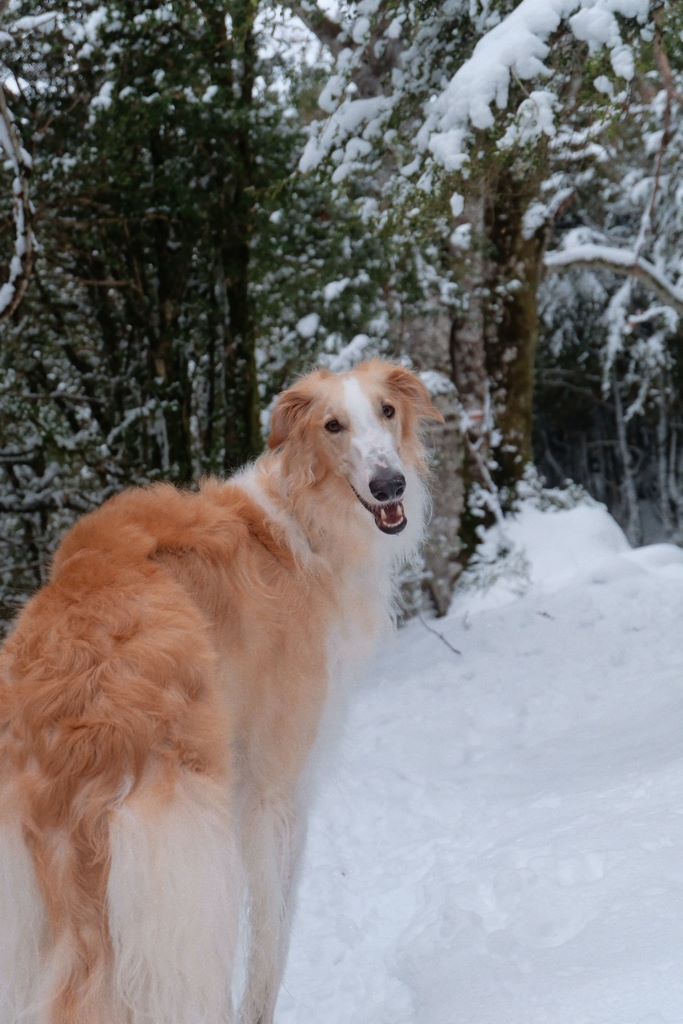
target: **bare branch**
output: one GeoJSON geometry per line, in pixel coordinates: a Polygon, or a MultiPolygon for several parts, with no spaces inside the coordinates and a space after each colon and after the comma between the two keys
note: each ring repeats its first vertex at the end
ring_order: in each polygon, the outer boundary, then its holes
{"type": "Polygon", "coordinates": [[[683,107],[683,93],[675,87],[673,73],[667,52],[664,45],[662,27],[662,18],[663,12],[660,10],[654,13],[653,19],[656,27],[654,41],[654,47],[657,64],[670,102],[672,99],[683,107]]]}
{"type": "Polygon", "coordinates": [[[327,16],[318,6],[315,0],[298,0],[290,6],[292,11],[318,39],[326,47],[336,56],[343,48],[339,38],[342,32],[342,26],[327,16]]]}
{"type": "Polygon", "coordinates": [[[638,278],[661,298],[665,304],[673,308],[679,315],[683,316],[683,290],[662,274],[652,263],[633,252],[616,247],[589,244],[575,246],[566,250],[557,250],[546,253],[544,260],[546,271],[565,271],[582,267],[609,270],[617,274],[638,278]]]}
{"type": "Polygon", "coordinates": [[[335,57],[344,49],[355,45],[361,56],[357,63],[353,75],[353,81],[358,90],[359,96],[365,98],[378,95],[382,92],[382,78],[386,73],[399,64],[401,48],[398,40],[386,40],[378,50],[377,43],[383,36],[387,26],[394,16],[395,11],[385,10],[377,20],[370,38],[360,43],[354,44],[343,26],[327,16],[314,0],[296,0],[291,6],[292,12],[302,20],[306,26],[335,57]]]}

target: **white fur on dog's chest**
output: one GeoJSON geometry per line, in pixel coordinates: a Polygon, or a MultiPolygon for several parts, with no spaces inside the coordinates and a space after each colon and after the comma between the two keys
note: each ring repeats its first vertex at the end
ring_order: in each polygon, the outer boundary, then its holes
{"type": "Polygon", "coordinates": [[[385,568],[382,579],[380,567],[373,567],[358,572],[347,586],[340,616],[331,629],[329,645],[330,668],[346,675],[357,674],[372,655],[381,636],[387,634],[391,627],[391,580],[385,568]]]}

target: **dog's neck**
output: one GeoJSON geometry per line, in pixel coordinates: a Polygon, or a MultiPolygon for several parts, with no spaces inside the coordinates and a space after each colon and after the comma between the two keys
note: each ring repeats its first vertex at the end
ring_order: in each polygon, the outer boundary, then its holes
{"type": "MultiPolygon", "coordinates": [[[[302,486],[301,481],[288,473],[286,463],[278,452],[263,456],[235,479],[265,511],[277,532],[291,550],[302,569],[333,574],[342,586],[346,579],[357,577],[359,573],[383,577],[383,583],[388,582],[398,565],[406,559],[406,546],[415,547],[415,539],[421,532],[421,523],[414,522],[410,538],[386,536],[379,531],[371,514],[360,504],[349,483],[340,478],[329,478],[302,486]]],[[[414,515],[422,519],[422,491],[418,481],[421,496],[415,505],[414,515]]]]}

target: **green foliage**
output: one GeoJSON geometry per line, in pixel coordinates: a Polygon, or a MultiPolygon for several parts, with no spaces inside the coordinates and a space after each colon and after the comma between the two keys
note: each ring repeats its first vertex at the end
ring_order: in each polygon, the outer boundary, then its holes
{"type": "MultiPolygon", "coordinates": [[[[21,34],[18,46],[3,50],[4,74],[21,75],[22,88],[11,105],[34,161],[33,188],[40,253],[29,294],[12,321],[3,325],[0,421],[0,509],[3,515],[3,598],[7,611],[44,577],[51,547],[67,523],[125,485],[161,478],[187,483],[206,471],[223,472],[260,451],[261,401],[316,349],[312,343],[304,356],[295,327],[305,297],[296,293],[303,283],[309,299],[333,253],[297,280],[296,263],[307,249],[325,247],[320,231],[322,195],[291,181],[302,139],[283,88],[282,60],[259,53],[254,3],[111,1],[105,5],[70,0],[46,31],[21,34]],[[276,322],[290,337],[292,353],[273,380],[267,371],[277,340],[276,322]],[[286,210],[294,230],[282,229],[275,258],[264,228],[276,206],[286,210]]],[[[15,5],[15,17],[37,16],[52,6],[28,1],[15,5]]],[[[1,251],[11,251],[11,223],[0,223],[1,251]]]]}

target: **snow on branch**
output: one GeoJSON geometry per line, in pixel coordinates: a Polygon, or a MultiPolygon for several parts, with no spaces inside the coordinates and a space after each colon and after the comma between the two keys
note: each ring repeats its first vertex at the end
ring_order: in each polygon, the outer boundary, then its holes
{"type": "Polygon", "coordinates": [[[0,153],[4,152],[13,173],[13,216],[15,227],[14,251],[10,261],[8,279],[0,287],[0,318],[9,316],[16,310],[26,291],[33,263],[34,240],[31,224],[32,209],[29,197],[29,181],[31,170],[31,158],[23,146],[15,123],[7,103],[5,87],[0,82],[0,153]]]}
{"type": "MultiPolygon", "coordinates": [[[[449,171],[458,171],[467,162],[473,129],[490,130],[495,126],[495,109],[507,109],[513,82],[538,80],[546,84],[552,77],[551,38],[564,24],[576,41],[587,44],[591,53],[608,48],[614,75],[628,81],[633,77],[635,65],[632,49],[622,38],[618,16],[645,23],[650,10],[650,0],[521,0],[510,14],[482,35],[470,56],[441,90],[424,101],[421,126],[410,135],[417,151],[415,160],[408,165],[416,171],[427,155],[449,171]]],[[[337,68],[320,95],[319,106],[328,116],[313,126],[299,169],[307,173],[331,155],[339,166],[335,172],[339,181],[358,158],[371,153],[377,140],[383,139],[390,118],[422,66],[408,46],[401,54],[395,53],[403,25],[397,17],[384,26],[377,19],[377,0],[362,0],[357,9],[362,15],[349,31],[321,20],[317,31],[337,55],[337,68]],[[374,75],[370,91],[360,88],[362,76],[373,52],[379,64],[390,51],[393,59],[385,61],[384,76],[374,75]],[[342,150],[350,139],[350,153],[342,150]],[[371,97],[374,103],[360,107],[371,97]]],[[[546,88],[533,90],[518,110],[536,126],[520,136],[508,133],[505,143],[529,141],[529,133],[554,135],[555,95],[546,88]]],[[[295,12],[315,30],[321,14],[314,0],[299,0],[295,12]]]]}
{"type": "Polygon", "coordinates": [[[544,62],[550,53],[549,38],[567,20],[573,36],[595,50],[608,46],[615,74],[627,79],[633,76],[633,56],[629,47],[622,42],[616,13],[631,18],[646,19],[649,8],[649,0],[523,0],[512,12],[479,40],[470,58],[464,62],[443,90],[427,108],[427,117],[418,137],[420,148],[429,150],[437,161],[448,170],[458,170],[467,158],[467,144],[471,126],[481,130],[493,128],[495,117],[492,108],[505,109],[507,105],[512,80],[548,79],[551,72],[544,62]]]}
{"type": "MultiPolygon", "coordinates": [[[[374,97],[357,99],[346,98],[324,123],[319,135],[311,134],[300,160],[299,168],[304,174],[316,167],[328,153],[341,146],[348,139],[342,158],[340,149],[340,165],[333,174],[333,181],[337,182],[345,176],[355,157],[365,155],[372,149],[368,138],[375,138],[383,129],[384,125],[396,102],[395,97],[378,96],[374,97]],[[363,137],[358,137],[362,130],[363,137]]],[[[334,76],[329,82],[336,83],[338,76],[334,76]]]]}
{"type": "Polygon", "coordinates": [[[552,271],[563,271],[583,267],[609,270],[615,273],[638,278],[661,298],[664,303],[676,310],[678,314],[683,316],[683,290],[667,278],[649,261],[641,257],[634,252],[616,247],[586,243],[565,249],[547,252],[544,259],[546,269],[552,271]]]}

